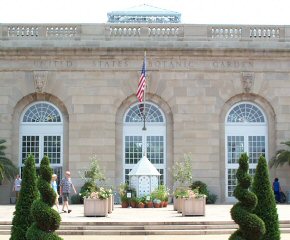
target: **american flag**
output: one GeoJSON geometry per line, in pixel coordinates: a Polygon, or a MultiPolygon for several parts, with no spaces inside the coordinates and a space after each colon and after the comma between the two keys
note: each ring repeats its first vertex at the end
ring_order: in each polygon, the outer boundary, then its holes
{"type": "Polygon", "coordinates": [[[146,84],[146,60],[144,56],[143,67],[142,65],[141,75],[139,80],[138,87],[136,95],[139,101],[139,102],[143,102],[144,101],[144,97],[146,84]]]}

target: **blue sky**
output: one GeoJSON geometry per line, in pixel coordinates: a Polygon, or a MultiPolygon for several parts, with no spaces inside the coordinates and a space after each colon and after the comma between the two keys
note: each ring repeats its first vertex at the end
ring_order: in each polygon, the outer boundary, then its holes
{"type": "Polygon", "coordinates": [[[0,23],[103,23],[107,21],[107,12],[126,9],[135,6],[143,4],[147,4],[166,9],[182,13],[182,22],[196,24],[257,24],[290,25],[290,0],[194,0],[98,0],[1,0],[1,8],[0,23]]]}

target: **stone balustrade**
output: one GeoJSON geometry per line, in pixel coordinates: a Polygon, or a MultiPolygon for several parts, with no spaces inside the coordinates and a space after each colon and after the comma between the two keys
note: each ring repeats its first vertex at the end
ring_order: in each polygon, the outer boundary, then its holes
{"type": "Polygon", "coordinates": [[[128,25],[130,26],[110,26],[109,31],[109,35],[113,37],[120,36],[124,37],[128,36],[129,37],[133,37],[140,36],[141,30],[142,29],[138,26],[132,26],[128,25]]]}
{"type": "Polygon", "coordinates": [[[23,39],[27,40],[31,39],[36,40],[50,39],[67,40],[85,40],[96,39],[103,40],[126,39],[131,38],[135,40],[154,39],[164,39],[168,40],[177,38],[184,41],[268,41],[287,42],[290,38],[290,26],[271,26],[231,25],[204,25],[182,24],[107,24],[102,24],[18,24],[0,24],[0,40],[19,40],[23,39]]]}
{"type": "Polygon", "coordinates": [[[280,29],[277,27],[251,27],[250,30],[250,38],[264,38],[279,39],[280,37],[280,29]]]}
{"type": "MultiPolygon", "coordinates": [[[[47,26],[43,25],[38,25],[34,24],[36,25],[11,25],[7,26],[7,37],[10,38],[22,38],[26,39],[31,38],[35,39],[36,38],[74,38],[78,36],[79,36],[79,27],[74,25],[51,25],[47,26]]],[[[1,35],[4,36],[4,34],[1,35]]]]}
{"type": "Polygon", "coordinates": [[[37,26],[22,26],[17,25],[13,26],[8,26],[8,32],[7,30],[8,37],[38,37],[39,35],[39,27],[37,26]]]}
{"type": "Polygon", "coordinates": [[[241,39],[242,35],[242,27],[212,27],[211,30],[211,38],[220,39],[241,39]]]}

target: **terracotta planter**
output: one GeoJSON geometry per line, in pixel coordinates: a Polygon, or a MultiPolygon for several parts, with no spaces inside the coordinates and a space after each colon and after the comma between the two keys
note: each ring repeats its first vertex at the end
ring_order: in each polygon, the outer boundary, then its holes
{"type": "Polygon", "coordinates": [[[167,207],[168,203],[169,202],[165,201],[163,203],[163,207],[167,207]]]}
{"type": "Polygon", "coordinates": [[[84,216],[107,216],[108,214],[108,199],[84,199],[84,216]]]}
{"type": "Polygon", "coordinates": [[[161,207],[161,203],[154,203],[154,208],[160,208],[161,207]]]}
{"type": "Polygon", "coordinates": [[[144,208],[145,206],[145,204],[143,203],[139,203],[138,206],[138,208],[144,208]]]}
{"type": "Polygon", "coordinates": [[[128,208],[129,207],[129,203],[127,202],[122,202],[121,205],[122,208],[128,208]]]}
{"type": "Polygon", "coordinates": [[[132,208],[136,208],[137,206],[136,202],[131,202],[130,205],[132,208]]]}
{"type": "Polygon", "coordinates": [[[153,208],[154,207],[153,202],[147,202],[145,206],[147,207],[145,208],[153,208]]]}
{"type": "Polygon", "coordinates": [[[205,212],[206,198],[204,197],[200,198],[188,198],[190,199],[183,198],[182,201],[182,216],[192,215],[203,216],[205,215],[205,212]]]}

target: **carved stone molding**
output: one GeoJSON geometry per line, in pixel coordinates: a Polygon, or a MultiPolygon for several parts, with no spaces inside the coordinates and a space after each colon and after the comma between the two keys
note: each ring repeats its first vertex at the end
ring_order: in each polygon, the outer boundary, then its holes
{"type": "Polygon", "coordinates": [[[250,93],[248,92],[252,91],[252,89],[254,85],[254,78],[255,76],[253,72],[242,72],[241,75],[241,82],[243,90],[246,93],[250,93]]]}
{"type": "Polygon", "coordinates": [[[33,74],[34,84],[35,88],[35,92],[39,93],[43,93],[44,91],[44,89],[47,83],[47,79],[48,73],[47,71],[34,71],[33,74]]]}

